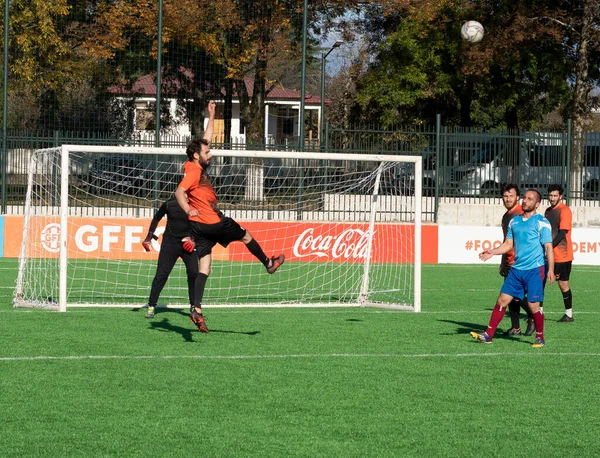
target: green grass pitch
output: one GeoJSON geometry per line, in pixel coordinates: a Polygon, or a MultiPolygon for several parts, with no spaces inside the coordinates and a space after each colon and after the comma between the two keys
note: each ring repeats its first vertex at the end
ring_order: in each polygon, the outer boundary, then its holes
{"type": "Polygon", "coordinates": [[[468,332],[485,329],[501,283],[496,266],[484,264],[475,266],[440,265],[423,267],[422,314],[367,308],[205,308],[210,334],[197,333],[185,312],[177,309],[160,309],[153,320],[144,319],[144,310],[119,308],[102,309],[74,308],[65,313],[11,307],[16,274],[16,260],[0,260],[0,457],[70,456],[173,456],[258,457],[517,456],[600,456],[600,353],[598,295],[599,267],[574,267],[571,282],[574,301],[575,323],[556,323],[564,311],[558,285],[548,286],[545,306],[547,346],[542,349],[531,349],[532,337],[505,338],[502,333],[510,324],[505,318],[492,345],[475,343],[468,332]]]}

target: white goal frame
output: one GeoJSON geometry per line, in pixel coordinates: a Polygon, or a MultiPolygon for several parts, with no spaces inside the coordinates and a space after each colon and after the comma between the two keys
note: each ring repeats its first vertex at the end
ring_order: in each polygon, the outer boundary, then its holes
{"type": "MultiPolygon", "coordinates": [[[[371,161],[380,163],[376,177],[374,191],[371,198],[368,238],[361,292],[355,304],[347,303],[339,305],[344,307],[359,306],[372,306],[421,312],[422,194],[422,159],[420,155],[355,154],[276,151],[222,150],[211,149],[211,154],[215,157],[232,157],[266,159],[277,159],[282,158],[291,159],[349,161],[371,161]],[[414,267],[413,302],[412,306],[381,304],[370,304],[365,295],[368,290],[373,228],[375,224],[378,207],[378,195],[381,176],[381,166],[382,162],[410,163],[414,164],[414,235],[413,245],[414,267]]],[[[68,227],[69,177],[69,152],[88,153],[154,155],[171,155],[180,154],[185,156],[185,148],[131,147],[67,144],[60,147],[61,160],[60,187],[60,208],[59,212],[60,226],[59,251],[59,295],[57,303],[45,307],[63,312],[67,310],[68,227]]],[[[15,306],[37,306],[29,304],[20,304],[18,300],[19,291],[22,291],[23,273],[23,260],[26,256],[32,186],[32,172],[28,178],[27,196],[18,274],[17,278],[15,306]]],[[[140,308],[141,304],[84,304],[90,307],[117,307],[140,308]]],[[[330,303],[324,304],[311,303],[306,305],[294,304],[299,307],[335,306],[330,303]]],[[[253,304],[251,306],[274,307],[278,304],[253,304]]],[[[56,150],[59,148],[46,148],[46,150],[56,150]]],[[[69,306],[79,306],[77,303],[69,306]]]]}

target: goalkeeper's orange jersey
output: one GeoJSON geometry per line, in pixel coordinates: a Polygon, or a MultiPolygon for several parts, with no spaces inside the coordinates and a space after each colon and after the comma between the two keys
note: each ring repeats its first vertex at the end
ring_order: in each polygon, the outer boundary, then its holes
{"type": "Polygon", "coordinates": [[[201,166],[188,160],[184,165],[184,177],[178,186],[185,190],[187,194],[190,207],[200,213],[196,216],[189,216],[190,221],[193,221],[206,224],[214,224],[220,222],[221,218],[217,208],[217,197],[207,174],[202,174],[203,170],[201,166]]]}

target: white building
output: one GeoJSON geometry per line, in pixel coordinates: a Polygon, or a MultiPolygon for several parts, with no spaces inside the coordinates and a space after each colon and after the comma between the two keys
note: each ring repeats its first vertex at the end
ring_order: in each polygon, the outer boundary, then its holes
{"type": "MultiPolygon", "coordinates": [[[[274,88],[267,94],[265,112],[265,144],[284,144],[288,141],[297,142],[299,127],[300,91],[286,88],[280,86],[274,88]]],[[[130,89],[122,86],[110,88],[111,93],[118,97],[123,98],[135,97],[135,107],[134,122],[136,135],[142,134],[146,131],[154,135],[156,93],[155,74],[149,74],[138,79],[130,89]]],[[[307,126],[305,132],[305,141],[317,141],[320,137],[321,97],[306,94],[305,103],[305,111],[307,119],[307,126]]],[[[181,115],[177,98],[169,95],[169,91],[166,87],[162,92],[163,103],[168,103],[170,118],[174,121],[173,126],[162,129],[164,133],[176,136],[190,136],[190,126],[181,115]]],[[[239,99],[235,93],[233,99],[231,127],[231,138],[234,143],[245,143],[246,133],[240,119],[240,106],[239,99]]],[[[221,142],[225,136],[224,127],[223,100],[217,100],[217,108],[214,129],[214,142],[221,142]]],[[[244,79],[250,99],[252,95],[254,81],[250,78],[244,79]]],[[[324,102],[331,103],[330,99],[324,102]]]]}

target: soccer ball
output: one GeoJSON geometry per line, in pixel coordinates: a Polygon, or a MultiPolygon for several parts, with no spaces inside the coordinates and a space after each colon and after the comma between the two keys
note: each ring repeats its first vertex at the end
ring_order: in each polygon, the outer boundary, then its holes
{"type": "Polygon", "coordinates": [[[464,23],[461,29],[461,35],[464,40],[471,43],[475,43],[481,41],[483,37],[484,33],[484,28],[479,22],[475,21],[469,21],[464,23]]]}

